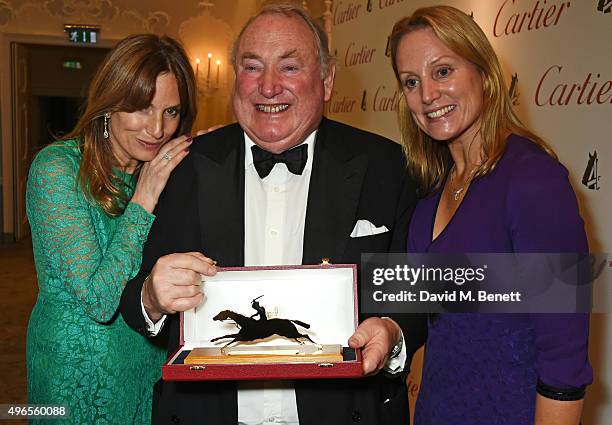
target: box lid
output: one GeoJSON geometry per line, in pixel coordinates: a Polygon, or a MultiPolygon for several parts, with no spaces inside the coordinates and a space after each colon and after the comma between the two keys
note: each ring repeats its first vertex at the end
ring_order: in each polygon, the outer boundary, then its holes
{"type": "MultiPolygon", "coordinates": [[[[304,266],[293,266],[221,268],[215,277],[203,277],[204,300],[200,306],[185,312],[181,316],[181,344],[187,347],[223,346],[232,339],[226,339],[213,344],[210,339],[238,332],[238,328],[231,320],[217,321],[212,318],[225,309],[249,317],[257,312],[250,306],[253,299],[260,297],[258,301],[265,309],[269,318],[297,320],[309,324],[309,329],[297,326],[300,333],[306,334],[318,344],[345,344],[358,325],[357,305],[357,273],[355,265],[326,265],[304,266]]],[[[275,336],[256,341],[258,345],[295,345],[295,340],[275,336]]]]}

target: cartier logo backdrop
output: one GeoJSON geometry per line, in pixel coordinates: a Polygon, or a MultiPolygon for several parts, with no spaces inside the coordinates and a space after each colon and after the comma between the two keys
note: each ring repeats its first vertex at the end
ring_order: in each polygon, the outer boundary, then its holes
{"type": "MultiPolygon", "coordinates": [[[[578,197],[592,252],[612,252],[612,195],[609,181],[612,177],[609,165],[612,161],[612,0],[444,0],[444,4],[452,5],[472,15],[485,32],[496,50],[503,65],[514,106],[522,120],[551,144],[570,173],[570,178],[578,197]]],[[[338,66],[335,88],[326,112],[332,118],[399,140],[396,114],[401,93],[394,79],[388,51],[388,37],[394,22],[419,7],[434,5],[442,2],[419,0],[335,0],[332,12],[334,51],[338,66]]],[[[591,357],[596,373],[595,383],[589,389],[583,423],[587,425],[609,425],[612,415],[612,318],[609,314],[595,314],[592,319],[591,338],[591,357]]],[[[612,309],[612,269],[608,266],[600,276],[594,309],[600,313],[612,309]]],[[[419,383],[418,372],[409,379],[411,397],[416,395],[419,383]]]]}

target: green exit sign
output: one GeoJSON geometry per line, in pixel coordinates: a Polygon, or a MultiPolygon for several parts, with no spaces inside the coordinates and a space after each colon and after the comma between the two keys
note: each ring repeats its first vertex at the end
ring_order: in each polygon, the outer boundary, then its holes
{"type": "Polygon", "coordinates": [[[82,69],[82,65],[80,61],[76,60],[66,60],[62,62],[62,67],[68,69],[73,69],[80,70],[82,69]]]}
{"type": "Polygon", "coordinates": [[[93,44],[97,43],[98,37],[98,33],[100,30],[100,26],[86,25],[78,25],[68,24],[64,26],[64,30],[68,35],[70,42],[76,43],[93,44]]]}

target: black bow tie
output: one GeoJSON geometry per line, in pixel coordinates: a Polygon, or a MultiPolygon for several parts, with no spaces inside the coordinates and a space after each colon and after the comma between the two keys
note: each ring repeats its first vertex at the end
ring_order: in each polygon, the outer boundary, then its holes
{"type": "Polygon", "coordinates": [[[264,150],[257,145],[251,147],[254,165],[259,175],[262,179],[269,175],[275,164],[280,162],[285,164],[290,172],[297,175],[301,175],[306,165],[308,156],[307,143],[299,146],[279,154],[275,154],[264,150]]]}

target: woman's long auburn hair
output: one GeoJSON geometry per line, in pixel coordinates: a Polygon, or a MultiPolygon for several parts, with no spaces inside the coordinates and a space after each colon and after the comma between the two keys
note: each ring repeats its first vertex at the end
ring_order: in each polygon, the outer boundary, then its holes
{"type": "MultiPolygon", "coordinates": [[[[470,16],[455,8],[448,6],[435,6],[417,9],[411,16],[401,19],[394,25],[390,39],[390,45],[392,66],[401,89],[402,87],[397,67],[398,46],[404,36],[414,31],[430,28],[439,39],[455,53],[475,65],[479,70],[483,78],[483,101],[479,132],[481,136],[484,160],[475,173],[475,177],[483,176],[493,170],[505,151],[507,136],[512,133],[531,139],[550,155],[556,157],[551,147],[542,139],[524,126],[513,110],[511,101],[498,58],[485,34],[470,16]]],[[[410,114],[403,94],[399,103],[399,119],[402,136],[402,145],[411,171],[419,183],[421,196],[439,189],[452,164],[450,152],[446,144],[437,142],[421,130],[410,114]]]]}
{"type": "MultiPolygon", "coordinates": [[[[175,75],[180,98],[180,123],[173,137],[190,132],[197,112],[195,96],[196,90],[195,77],[187,55],[183,47],[175,40],[169,37],[149,34],[131,35],[122,40],[110,51],[97,71],[89,87],[86,106],[74,129],[61,140],[77,139],[82,155],[82,159],[77,179],[79,185],[88,200],[98,205],[108,214],[112,216],[120,215],[129,201],[123,181],[115,172],[119,164],[112,150],[110,140],[104,138],[104,117],[105,113],[124,112],[133,112],[147,108],[151,103],[155,93],[157,76],[167,73],[175,75]]],[[[140,163],[133,177],[138,178],[140,163]]]]}

